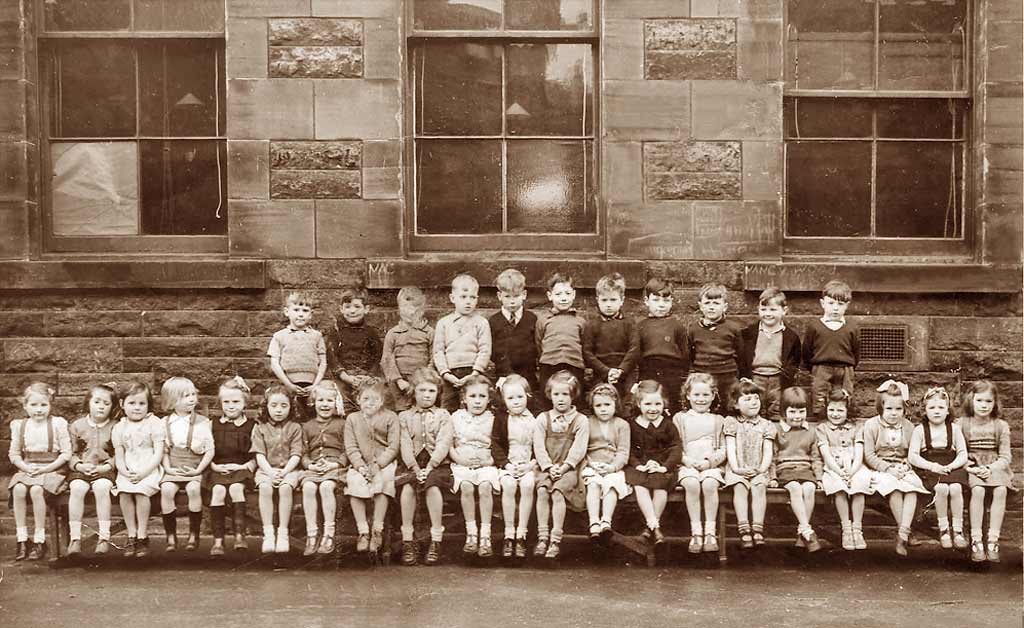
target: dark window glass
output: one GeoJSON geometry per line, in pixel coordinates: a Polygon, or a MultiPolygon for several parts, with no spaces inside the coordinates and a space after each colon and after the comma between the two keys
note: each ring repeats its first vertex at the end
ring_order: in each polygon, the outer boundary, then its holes
{"type": "Polygon", "coordinates": [[[787,137],[799,138],[804,137],[870,137],[872,133],[872,103],[866,100],[829,98],[787,98],[784,102],[785,133],[787,137]]]}
{"type": "Polygon", "coordinates": [[[963,139],[966,121],[966,109],[964,101],[936,99],[895,99],[880,102],[878,108],[878,133],[879,137],[902,138],[963,139]]]}
{"type": "Polygon", "coordinates": [[[136,110],[135,57],[133,48],[128,44],[102,41],[85,44],[72,44],[61,48],[57,58],[57,77],[53,102],[60,125],[55,131],[58,137],[122,137],[136,135],[136,110]]]}
{"type": "Polygon", "coordinates": [[[226,233],[226,191],[224,187],[223,167],[226,162],[224,142],[212,141],[166,140],[166,141],[141,141],[141,221],[143,233],[153,235],[217,235],[226,233]]]}
{"type": "Polygon", "coordinates": [[[589,30],[592,26],[592,0],[505,0],[506,18],[505,28],[515,30],[589,30]]]}
{"type": "Polygon", "coordinates": [[[500,233],[502,228],[502,140],[432,140],[420,139],[416,145],[416,164],[417,234],[473,234],[500,233]]]}
{"type": "Polygon", "coordinates": [[[135,22],[134,30],[149,31],[219,31],[224,29],[224,0],[135,0],[134,18],[135,22]]]}
{"type": "Polygon", "coordinates": [[[966,8],[966,0],[897,0],[880,3],[879,34],[879,89],[922,90],[958,90],[964,88],[964,67],[966,8]]]}
{"type": "Polygon", "coordinates": [[[416,133],[423,135],[500,135],[502,131],[502,49],[500,45],[467,42],[452,43],[442,42],[427,42],[416,47],[414,60],[416,77],[416,133]]]}
{"type": "Polygon", "coordinates": [[[508,47],[508,88],[506,114],[508,132],[512,135],[588,135],[592,133],[593,89],[590,81],[591,46],[587,44],[513,44],[508,47]]]}
{"type": "Polygon", "coordinates": [[[68,31],[125,30],[130,28],[131,15],[130,0],[50,0],[43,2],[45,25],[46,29],[52,31],[68,31]]]}
{"type": "Polygon", "coordinates": [[[164,136],[213,136],[218,134],[217,75],[223,75],[223,69],[216,67],[220,60],[214,44],[199,39],[179,42],[146,46],[140,49],[140,63],[142,134],[164,136]]]}
{"type": "Polygon", "coordinates": [[[502,0],[414,0],[414,28],[422,30],[500,30],[502,18],[502,0]]]}
{"type": "Polygon", "coordinates": [[[522,140],[508,142],[508,230],[515,232],[583,233],[596,231],[596,209],[592,197],[593,175],[593,147],[591,141],[522,140]]]}
{"type": "Polygon", "coordinates": [[[789,0],[788,13],[788,30],[789,48],[787,52],[788,77],[795,87],[805,89],[861,89],[873,87],[874,45],[874,4],[863,0],[789,0]]]}
{"type": "Polygon", "coordinates": [[[807,142],[796,141],[787,143],[787,236],[869,236],[871,229],[871,142],[807,142]]]}
{"type": "Polygon", "coordinates": [[[949,238],[960,237],[962,232],[961,218],[963,177],[962,144],[935,142],[879,142],[877,150],[876,225],[877,235],[884,237],[920,237],[949,238]]]}

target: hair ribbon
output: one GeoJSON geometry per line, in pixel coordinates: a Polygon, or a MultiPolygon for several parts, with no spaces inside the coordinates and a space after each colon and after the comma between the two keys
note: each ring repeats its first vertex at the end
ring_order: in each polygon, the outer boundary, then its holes
{"type": "Polygon", "coordinates": [[[634,395],[634,397],[637,393],[639,388],[639,382],[635,382],[630,389],[630,394],[634,395]]]}
{"type": "Polygon", "coordinates": [[[745,377],[741,377],[738,382],[744,383],[755,384],[755,383],[752,379],[745,377]]]}
{"type": "Polygon", "coordinates": [[[909,401],[910,396],[908,386],[903,382],[892,379],[888,379],[875,390],[880,393],[886,393],[890,387],[896,387],[903,401],[909,401]]]}
{"type": "Polygon", "coordinates": [[[929,387],[922,398],[927,399],[933,396],[940,396],[948,400],[949,396],[947,392],[944,387],[941,386],[937,387],[929,387]]]}
{"type": "Polygon", "coordinates": [[[501,376],[503,377],[499,377],[495,383],[495,389],[501,390],[503,386],[506,381],[506,376],[501,376]]]}
{"type": "Polygon", "coordinates": [[[233,381],[237,383],[240,389],[244,390],[246,393],[250,393],[251,389],[242,377],[237,375],[232,378],[232,382],[233,381]]]}

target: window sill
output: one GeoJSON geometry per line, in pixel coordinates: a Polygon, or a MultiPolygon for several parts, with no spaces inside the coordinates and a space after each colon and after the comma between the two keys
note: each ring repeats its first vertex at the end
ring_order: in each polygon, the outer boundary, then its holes
{"type": "Polygon", "coordinates": [[[611,272],[620,272],[629,287],[642,287],[647,279],[646,263],[641,260],[613,260],[590,258],[585,256],[567,257],[564,253],[552,258],[540,255],[516,256],[497,252],[483,260],[479,253],[460,255],[423,255],[412,259],[392,258],[368,259],[366,277],[368,289],[394,289],[409,285],[424,287],[447,287],[456,274],[464,272],[473,275],[482,286],[494,286],[494,279],[503,269],[516,268],[525,274],[528,288],[547,288],[546,277],[555,270],[572,274],[577,287],[592,288],[600,277],[611,272]]]}
{"type": "Polygon", "coordinates": [[[206,288],[261,289],[266,287],[264,262],[245,260],[192,260],[85,259],[81,260],[0,261],[0,287],[11,290],[156,288],[161,289],[206,288]]]}
{"type": "Polygon", "coordinates": [[[829,279],[840,278],[847,282],[855,292],[906,293],[1020,293],[1022,286],[1022,267],[1018,265],[997,266],[972,263],[945,263],[937,264],[913,263],[823,263],[789,261],[746,263],[744,267],[744,290],[756,291],[773,285],[784,290],[818,292],[829,279]]]}

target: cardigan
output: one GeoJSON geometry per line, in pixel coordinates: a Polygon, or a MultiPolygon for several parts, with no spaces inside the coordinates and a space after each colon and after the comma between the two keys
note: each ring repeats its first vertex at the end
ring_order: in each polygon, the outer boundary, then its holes
{"type": "Polygon", "coordinates": [[[357,470],[374,462],[381,468],[386,467],[398,457],[400,446],[400,423],[397,415],[391,410],[381,409],[373,417],[367,417],[360,411],[351,413],[347,418],[344,428],[344,439],[345,451],[353,468],[357,470]]]}
{"type": "Polygon", "coordinates": [[[588,463],[598,462],[611,464],[613,473],[622,470],[628,462],[630,447],[630,428],[628,423],[623,419],[616,417],[604,422],[596,417],[590,417],[589,422],[589,439],[587,447],[586,458],[588,463]]]}
{"type": "Polygon", "coordinates": [[[427,409],[415,407],[399,413],[400,433],[400,449],[402,462],[410,469],[420,469],[416,458],[420,452],[426,450],[430,455],[429,463],[433,469],[442,464],[448,456],[452,441],[452,431],[451,418],[447,410],[435,407],[427,409]]]}
{"type": "Polygon", "coordinates": [[[630,452],[628,462],[630,466],[637,466],[645,464],[649,460],[654,460],[671,471],[678,467],[681,463],[682,457],[682,447],[679,433],[674,424],[666,418],[661,418],[657,424],[651,423],[645,427],[640,425],[635,418],[630,424],[630,452]]]}
{"type": "MultiPolygon", "coordinates": [[[[785,327],[782,331],[782,339],[781,356],[782,368],[779,374],[780,380],[780,390],[793,386],[801,363],[801,349],[802,345],[799,337],[791,328],[785,327]]],[[[739,372],[741,377],[751,377],[753,372],[753,363],[760,327],[759,321],[743,329],[741,333],[743,341],[743,352],[738,356],[739,372]]]]}

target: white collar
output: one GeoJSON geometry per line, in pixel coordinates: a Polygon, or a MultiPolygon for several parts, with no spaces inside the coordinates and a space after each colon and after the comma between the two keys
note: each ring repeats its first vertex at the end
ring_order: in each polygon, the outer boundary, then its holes
{"type": "Polygon", "coordinates": [[[824,326],[831,330],[835,331],[845,326],[846,322],[845,317],[837,321],[827,320],[823,317],[819,319],[824,326]]]}
{"type": "Polygon", "coordinates": [[[636,423],[645,429],[653,425],[656,428],[660,426],[664,419],[664,415],[659,415],[659,418],[652,422],[642,416],[636,418],[636,423]]]}
{"type": "Polygon", "coordinates": [[[247,416],[243,413],[236,419],[230,419],[223,415],[220,417],[219,422],[222,424],[232,423],[237,427],[244,425],[247,421],[247,416]]]}

